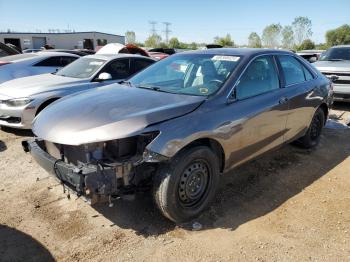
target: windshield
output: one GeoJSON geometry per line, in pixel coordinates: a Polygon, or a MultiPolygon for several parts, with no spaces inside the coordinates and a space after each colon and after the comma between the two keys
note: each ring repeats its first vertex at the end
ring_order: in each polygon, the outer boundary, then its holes
{"type": "Polygon", "coordinates": [[[331,48],[321,55],[320,60],[323,61],[333,61],[350,60],[350,47],[338,47],[334,48],[331,48]]]}
{"type": "Polygon", "coordinates": [[[224,83],[236,67],[240,58],[239,56],[204,54],[182,54],[180,55],[174,55],[169,57],[154,64],[136,75],[130,79],[131,85],[141,88],[147,88],[159,91],[182,94],[205,96],[212,94],[218,90],[224,83]]]}
{"type": "Polygon", "coordinates": [[[56,75],[65,76],[65,77],[82,78],[90,78],[106,61],[101,59],[91,58],[80,58],[66,66],[57,72],[56,75]]]}

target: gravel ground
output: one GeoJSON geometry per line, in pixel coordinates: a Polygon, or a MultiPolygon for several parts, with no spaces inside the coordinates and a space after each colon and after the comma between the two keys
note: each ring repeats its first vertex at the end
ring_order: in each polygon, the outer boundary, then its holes
{"type": "Polygon", "coordinates": [[[220,192],[211,208],[196,220],[203,226],[200,231],[191,231],[191,224],[176,225],[163,218],[159,213],[148,195],[138,195],[135,201],[117,201],[112,209],[104,205],[91,207],[80,198],[73,196],[69,200],[62,191],[62,187],[33,161],[30,155],[23,152],[19,143],[31,133],[6,129],[0,132],[0,261],[48,261],[52,260],[67,261],[260,261],[350,261],[350,129],[337,127],[350,116],[350,106],[338,105],[331,113],[333,119],[324,131],[320,145],[314,150],[308,151],[289,145],[242,166],[223,176],[220,192]]]}

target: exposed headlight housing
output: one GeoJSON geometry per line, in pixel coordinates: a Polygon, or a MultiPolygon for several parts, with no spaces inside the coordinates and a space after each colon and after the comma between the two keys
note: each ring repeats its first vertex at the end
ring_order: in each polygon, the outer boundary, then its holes
{"type": "Polygon", "coordinates": [[[8,106],[11,107],[17,107],[24,106],[28,104],[33,101],[33,99],[25,97],[23,98],[19,98],[2,101],[8,106]]]}

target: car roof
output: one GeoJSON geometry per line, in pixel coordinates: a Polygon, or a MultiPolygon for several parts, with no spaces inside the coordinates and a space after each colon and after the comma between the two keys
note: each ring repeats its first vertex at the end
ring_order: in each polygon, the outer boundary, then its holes
{"type": "Polygon", "coordinates": [[[111,60],[119,58],[142,58],[151,60],[155,60],[152,58],[140,55],[132,54],[122,53],[120,54],[97,54],[84,56],[83,58],[93,58],[105,60],[111,60]]]}
{"type": "Polygon", "coordinates": [[[49,51],[51,52],[44,51],[40,51],[38,52],[33,54],[40,56],[63,56],[61,55],[76,57],[80,57],[80,56],[75,54],[63,52],[59,52],[49,51]]]}
{"type": "Polygon", "coordinates": [[[76,55],[67,53],[59,52],[39,52],[35,53],[25,53],[21,54],[13,55],[2,57],[0,59],[2,61],[14,63],[15,62],[20,62],[28,60],[35,59],[42,57],[47,57],[64,56],[68,56],[80,58],[78,57],[80,56],[76,55]]]}
{"type": "Polygon", "coordinates": [[[331,47],[332,48],[350,48],[350,45],[339,45],[331,47]]]}
{"type": "Polygon", "coordinates": [[[186,53],[187,54],[203,54],[224,55],[228,55],[245,56],[249,56],[263,54],[275,53],[286,54],[294,54],[293,52],[286,50],[273,49],[255,48],[213,48],[211,49],[197,50],[191,51],[187,51],[180,54],[182,54],[186,53]]]}

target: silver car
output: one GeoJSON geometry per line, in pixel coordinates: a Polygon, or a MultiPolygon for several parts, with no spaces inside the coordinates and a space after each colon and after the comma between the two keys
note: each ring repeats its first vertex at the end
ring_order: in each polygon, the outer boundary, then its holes
{"type": "Polygon", "coordinates": [[[13,55],[0,58],[0,84],[10,80],[22,77],[54,72],[79,58],[79,56],[74,54],[65,53],[59,52],[39,52],[37,53],[32,53],[13,55]]]}
{"type": "Polygon", "coordinates": [[[318,144],[332,101],[331,82],[310,64],[293,53],[279,50],[255,49],[221,48],[175,54],[158,62],[130,78],[127,87],[115,84],[61,99],[39,114],[33,125],[33,131],[37,138],[23,143],[24,151],[29,151],[40,165],[77,193],[94,201],[128,196],[152,188],[155,202],[164,215],[175,222],[187,221],[199,215],[209,204],[215,195],[221,175],[239,165],[275,148],[295,140],[304,147],[311,148],[318,144]]]}
{"type": "Polygon", "coordinates": [[[119,54],[117,55],[94,55],[82,57],[56,73],[33,76],[21,78],[6,82],[0,85],[0,126],[6,126],[15,128],[30,129],[32,121],[37,114],[54,101],[64,96],[121,81],[127,78],[155,62],[152,58],[127,54],[119,54]]]}
{"type": "Polygon", "coordinates": [[[325,75],[333,81],[334,95],[334,100],[339,101],[350,102],[350,45],[344,45],[340,46],[336,46],[329,49],[320,57],[320,61],[314,63],[313,65],[325,75]]]}

